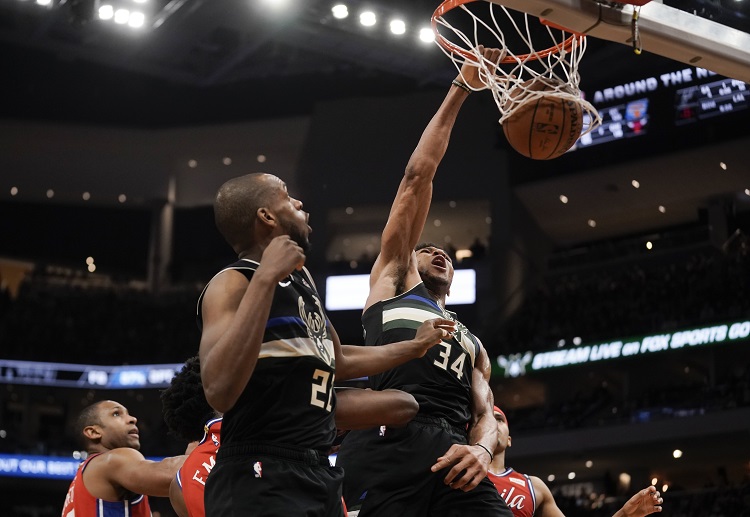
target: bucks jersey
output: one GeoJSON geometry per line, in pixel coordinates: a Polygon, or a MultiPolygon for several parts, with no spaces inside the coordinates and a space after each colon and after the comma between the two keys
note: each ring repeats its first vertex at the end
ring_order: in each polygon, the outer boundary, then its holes
{"type": "Polygon", "coordinates": [[[83,473],[90,461],[100,454],[93,454],[88,457],[79,467],[67,494],[62,513],[62,517],[151,517],[151,513],[147,495],[134,494],[120,501],[108,501],[97,498],[90,493],[85,486],[83,479],[83,473]]]}
{"type": "Polygon", "coordinates": [[[500,475],[488,471],[487,476],[493,483],[504,500],[512,512],[514,517],[533,517],[535,512],[536,506],[535,494],[532,483],[528,475],[517,472],[511,468],[506,468],[500,475]]]}
{"type": "MultiPolygon", "coordinates": [[[[335,398],[333,388],[335,372],[334,347],[328,327],[328,322],[317,291],[306,268],[301,271],[295,271],[276,286],[256,366],[244,390],[232,409],[224,414],[222,426],[222,446],[246,443],[262,443],[316,450],[327,455],[337,433],[334,420],[335,398]]],[[[233,269],[251,279],[259,263],[243,258],[222,271],[233,269]]],[[[205,289],[198,300],[198,321],[201,326],[201,305],[205,289]]]]}
{"type": "Polygon", "coordinates": [[[375,303],[364,312],[362,319],[365,335],[365,345],[374,346],[413,339],[419,326],[426,320],[442,317],[456,321],[456,332],[454,337],[445,340],[429,349],[424,357],[410,361],[383,373],[369,377],[374,390],[400,389],[413,395],[419,404],[421,414],[444,418],[456,427],[464,427],[470,419],[472,373],[476,358],[480,350],[479,340],[469,332],[467,328],[456,320],[455,314],[441,308],[423,284],[420,283],[408,291],[398,296],[375,303]]]}

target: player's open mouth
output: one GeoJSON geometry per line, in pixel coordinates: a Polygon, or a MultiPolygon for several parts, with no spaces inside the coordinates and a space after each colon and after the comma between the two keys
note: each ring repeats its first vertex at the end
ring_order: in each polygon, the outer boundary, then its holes
{"type": "Polygon", "coordinates": [[[432,265],[440,269],[445,270],[447,269],[446,264],[446,262],[444,258],[440,256],[439,256],[432,260],[432,265]]]}

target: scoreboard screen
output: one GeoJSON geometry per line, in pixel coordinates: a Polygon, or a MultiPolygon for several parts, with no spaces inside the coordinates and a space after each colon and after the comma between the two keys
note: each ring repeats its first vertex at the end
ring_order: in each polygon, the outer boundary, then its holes
{"type": "MultiPolygon", "coordinates": [[[[641,98],[623,104],[597,109],[602,119],[602,124],[591,132],[582,136],[577,142],[576,147],[581,148],[589,147],[598,144],[646,134],[649,121],[649,98],[641,98]]],[[[588,127],[590,120],[585,116],[584,121],[584,130],[588,127]]]]}
{"type": "Polygon", "coordinates": [[[732,79],[725,79],[688,87],[677,90],[675,96],[675,124],[679,126],[721,115],[740,111],[750,107],[750,90],[745,82],[732,79]]]}

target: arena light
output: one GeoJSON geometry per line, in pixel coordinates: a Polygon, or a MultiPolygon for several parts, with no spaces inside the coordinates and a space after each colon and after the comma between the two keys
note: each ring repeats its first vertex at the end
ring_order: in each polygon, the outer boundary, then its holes
{"type": "Polygon", "coordinates": [[[435,36],[433,30],[430,28],[422,28],[419,32],[419,38],[422,42],[426,43],[430,43],[435,41],[435,36]]]}
{"type": "Polygon", "coordinates": [[[390,22],[390,30],[393,34],[398,35],[403,35],[406,31],[406,25],[404,21],[399,19],[395,19],[390,22]]]}
{"type": "Polygon", "coordinates": [[[120,8],[122,9],[117,9],[114,13],[114,22],[118,24],[123,24],[123,25],[127,23],[130,17],[130,11],[126,9],[120,8]]]}
{"type": "Polygon", "coordinates": [[[133,28],[140,28],[144,26],[145,20],[145,15],[140,12],[135,11],[131,12],[128,21],[128,25],[133,28]]]}
{"type": "Polygon", "coordinates": [[[287,5],[288,4],[288,0],[263,0],[263,4],[264,3],[274,9],[278,9],[283,7],[287,5]]]}
{"type": "Polygon", "coordinates": [[[368,27],[376,25],[377,18],[374,12],[370,11],[365,11],[361,13],[359,18],[361,25],[368,27]]]}
{"type": "Polygon", "coordinates": [[[349,14],[347,5],[341,4],[337,4],[332,7],[332,12],[333,16],[337,19],[343,19],[347,18],[349,14]]]}
{"type": "Polygon", "coordinates": [[[114,16],[114,9],[112,5],[108,4],[104,4],[99,7],[98,11],[98,15],[101,20],[111,20],[114,16]]]}

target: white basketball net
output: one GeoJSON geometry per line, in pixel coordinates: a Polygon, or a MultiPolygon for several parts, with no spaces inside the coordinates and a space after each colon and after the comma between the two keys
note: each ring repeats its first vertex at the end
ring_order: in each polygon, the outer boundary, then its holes
{"type": "Polygon", "coordinates": [[[583,136],[598,127],[602,121],[596,109],[582,97],[579,87],[580,77],[577,68],[586,50],[586,37],[544,24],[549,40],[539,42],[539,33],[535,33],[537,49],[532,40],[531,23],[542,25],[537,18],[529,14],[516,12],[516,19],[505,6],[486,2],[489,7],[489,21],[485,22],[464,5],[457,6],[451,12],[461,9],[471,17],[473,30],[471,38],[440,16],[435,18],[436,37],[463,52],[451,51],[438,41],[440,48],[451,60],[459,71],[465,62],[479,67],[479,78],[491,92],[501,115],[498,123],[503,124],[521,104],[550,96],[573,101],[581,106],[584,117],[583,136]],[[496,13],[499,9],[504,12],[512,27],[529,48],[526,54],[514,54],[508,47],[496,13]],[[480,44],[487,48],[499,48],[502,52],[499,66],[484,58],[477,48],[480,44]],[[543,82],[548,89],[529,88],[530,84],[537,84],[543,82]],[[546,49],[554,47],[560,50],[550,52],[546,49]],[[484,41],[479,41],[480,29],[484,41]],[[519,13],[524,22],[519,24],[519,13]],[[446,28],[441,33],[438,27],[446,28]]]}

